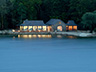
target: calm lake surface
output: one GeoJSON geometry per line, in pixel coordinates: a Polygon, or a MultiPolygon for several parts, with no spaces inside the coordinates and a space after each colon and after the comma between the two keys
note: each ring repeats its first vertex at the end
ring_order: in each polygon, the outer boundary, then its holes
{"type": "Polygon", "coordinates": [[[3,36],[5,37],[0,37],[0,72],[96,72],[96,38],[78,38],[70,36],[68,37],[56,36],[58,37],[44,36],[33,36],[29,35],[31,36],[25,36],[11,37],[3,36]]]}

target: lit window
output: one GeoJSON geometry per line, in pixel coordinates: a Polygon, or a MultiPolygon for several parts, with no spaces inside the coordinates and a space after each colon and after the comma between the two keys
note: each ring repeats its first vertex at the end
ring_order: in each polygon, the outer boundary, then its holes
{"type": "Polygon", "coordinates": [[[47,30],[45,25],[44,27],[43,25],[43,31],[46,31],[47,30]]]}
{"type": "Polygon", "coordinates": [[[73,26],[73,30],[77,30],[77,26],[73,26]]]}
{"type": "Polygon", "coordinates": [[[24,31],[27,31],[28,29],[28,27],[26,26],[24,26],[24,31]]]}
{"type": "Polygon", "coordinates": [[[58,31],[62,31],[62,26],[58,26],[57,29],[58,31]]]}
{"type": "Polygon", "coordinates": [[[37,31],[37,26],[33,26],[33,30],[36,31],[37,31]]]}
{"type": "Polygon", "coordinates": [[[47,27],[48,31],[49,32],[50,32],[52,28],[53,27],[49,26],[47,27]]]}
{"type": "Polygon", "coordinates": [[[43,29],[42,28],[41,26],[38,26],[38,30],[39,32],[43,29]]]}
{"type": "Polygon", "coordinates": [[[20,30],[23,30],[23,26],[20,26],[20,30]]]}
{"type": "Polygon", "coordinates": [[[32,31],[32,26],[29,26],[29,31],[32,31]]]}
{"type": "Polygon", "coordinates": [[[69,26],[69,30],[72,30],[72,26],[69,26]]]}

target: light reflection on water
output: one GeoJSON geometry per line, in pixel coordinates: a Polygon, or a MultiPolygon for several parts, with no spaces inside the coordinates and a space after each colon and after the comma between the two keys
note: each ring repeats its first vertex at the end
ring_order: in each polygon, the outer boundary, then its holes
{"type": "MultiPolygon", "coordinates": [[[[72,39],[76,39],[78,37],[73,36],[69,36],[57,35],[18,35],[18,38],[67,38],[72,39]]],[[[14,35],[13,38],[16,38],[14,35]]]]}
{"type": "Polygon", "coordinates": [[[18,35],[18,38],[52,38],[52,35],[18,35]]]}
{"type": "Polygon", "coordinates": [[[91,39],[93,38],[73,39],[76,37],[72,36],[68,36],[58,35],[53,36],[53,35],[49,35],[50,36],[51,36],[51,39],[48,38],[44,39],[43,40],[42,37],[48,37],[48,35],[21,35],[17,35],[19,36],[14,36],[8,37],[10,36],[2,37],[0,39],[0,72],[96,72],[96,38],[91,39]],[[30,38],[35,38],[33,37],[37,38],[37,39],[30,39],[30,38]],[[14,38],[16,39],[12,39],[12,37],[14,38]],[[29,39],[27,39],[24,38],[29,38],[29,39]],[[38,39],[38,38],[40,38],[42,39],[38,39]],[[25,39],[21,39],[23,38],[25,39]],[[18,37],[20,38],[17,38],[18,37]]]}

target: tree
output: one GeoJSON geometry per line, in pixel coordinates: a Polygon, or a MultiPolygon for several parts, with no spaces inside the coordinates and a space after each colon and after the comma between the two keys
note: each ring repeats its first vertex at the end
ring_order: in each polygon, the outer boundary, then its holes
{"type": "Polygon", "coordinates": [[[96,13],[92,12],[89,12],[85,13],[82,17],[82,22],[80,23],[82,23],[84,28],[88,27],[89,28],[91,33],[92,33],[96,26],[96,13]]]}
{"type": "Polygon", "coordinates": [[[4,22],[5,14],[7,13],[6,6],[6,0],[2,0],[1,2],[0,0],[0,14],[1,20],[0,18],[1,24],[2,25],[0,25],[2,30],[3,28],[4,30],[4,22]]]}

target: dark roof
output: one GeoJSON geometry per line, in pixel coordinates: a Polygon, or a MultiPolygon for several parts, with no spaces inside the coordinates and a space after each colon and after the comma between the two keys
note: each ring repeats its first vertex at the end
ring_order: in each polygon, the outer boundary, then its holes
{"type": "Polygon", "coordinates": [[[73,20],[69,20],[67,23],[68,26],[76,26],[77,25],[73,20]]]}
{"type": "Polygon", "coordinates": [[[42,20],[26,20],[23,22],[24,23],[19,26],[46,26],[42,20]]]}
{"type": "Polygon", "coordinates": [[[61,22],[65,24],[62,20],[58,19],[51,19],[45,24],[48,25],[53,25],[57,23],[57,22],[61,22]]]}

